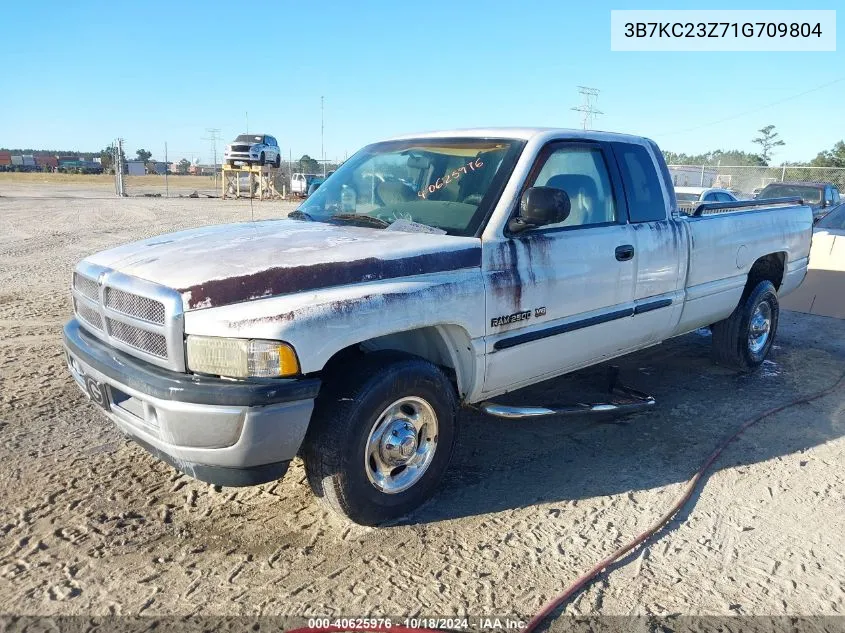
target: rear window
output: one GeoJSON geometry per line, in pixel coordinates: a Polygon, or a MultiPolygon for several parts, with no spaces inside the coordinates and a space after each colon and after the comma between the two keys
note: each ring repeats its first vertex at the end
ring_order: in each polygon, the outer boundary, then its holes
{"type": "Polygon", "coordinates": [[[816,227],[821,229],[840,230],[845,230],[845,206],[843,206],[830,213],[824,217],[817,223],[816,227]]]}
{"type": "Polygon", "coordinates": [[[822,188],[807,186],[783,184],[769,185],[764,188],[758,196],[759,199],[789,197],[801,197],[805,202],[812,203],[819,203],[822,199],[822,188]]]}
{"type": "Polygon", "coordinates": [[[627,198],[630,222],[646,222],[662,220],[666,220],[666,210],[663,192],[658,179],[654,161],[644,146],[625,143],[614,143],[614,150],[617,155],[627,198]]]}

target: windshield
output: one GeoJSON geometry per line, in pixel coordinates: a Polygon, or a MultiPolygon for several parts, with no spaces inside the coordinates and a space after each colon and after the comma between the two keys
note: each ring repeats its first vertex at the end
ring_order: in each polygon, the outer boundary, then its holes
{"type": "Polygon", "coordinates": [[[234,142],[247,143],[262,143],[262,136],[258,135],[243,134],[237,137],[234,142]]]}
{"type": "Polygon", "coordinates": [[[758,196],[759,199],[789,197],[800,197],[806,202],[813,203],[817,203],[821,201],[822,189],[810,186],[790,185],[784,185],[770,185],[764,188],[758,196]]]}
{"type": "Polygon", "coordinates": [[[685,202],[698,201],[700,196],[699,194],[689,193],[676,193],[676,199],[680,202],[685,202]]]}
{"type": "Polygon", "coordinates": [[[407,227],[411,222],[453,235],[474,235],[497,197],[524,144],[515,140],[442,138],[383,142],[369,146],[358,152],[340,167],[290,217],[327,222],[348,222],[376,228],[386,228],[398,220],[403,220],[397,226],[407,227]]]}

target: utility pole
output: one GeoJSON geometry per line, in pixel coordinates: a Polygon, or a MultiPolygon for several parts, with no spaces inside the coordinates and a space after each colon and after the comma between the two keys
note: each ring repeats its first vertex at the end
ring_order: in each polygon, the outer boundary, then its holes
{"type": "Polygon", "coordinates": [[[324,98],[325,97],[321,96],[321,156],[323,168],[323,177],[325,177],[326,171],[325,155],[324,144],[324,98]]]}
{"type": "Polygon", "coordinates": [[[217,154],[216,143],[220,138],[220,129],[214,128],[207,128],[206,131],[208,135],[207,137],[203,137],[203,140],[209,140],[212,144],[213,163],[214,185],[215,191],[217,187],[217,154]]]}
{"type": "Polygon", "coordinates": [[[168,155],[167,142],[164,143],[165,168],[165,172],[164,174],[165,178],[166,198],[169,198],[168,175],[169,168],[168,155]]]}
{"type": "Polygon", "coordinates": [[[593,100],[597,98],[601,90],[598,89],[582,86],[578,86],[578,91],[582,96],[582,104],[571,109],[582,113],[582,128],[585,130],[592,129],[593,121],[596,115],[605,114],[594,107],[593,100]]]}
{"type": "Polygon", "coordinates": [[[115,155],[116,192],[119,197],[124,197],[125,195],[124,181],[123,162],[122,158],[124,154],[123,149],[123,144],[124,140],[119,137],[116,141],[115,155]]]}

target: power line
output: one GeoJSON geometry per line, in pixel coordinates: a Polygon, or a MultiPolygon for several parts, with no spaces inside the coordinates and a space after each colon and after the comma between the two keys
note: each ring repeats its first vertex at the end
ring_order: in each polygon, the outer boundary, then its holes
{"type": "Polygon", "coordinates": [[[605,114],[594,107],[593,100],[598,98],[600,91],[599,89],[582,86],[578,86],[578,91],[582,96],[582,104],[571,109],[582,113],[582,127],[584,130],[591,129],[594,120],[597,115],[605,114]]]}
{"type": "Polygon", "coordinates": [[[666,136],[695,131],[700,129],[732,120],[761,111],[780,104],[817,91],[840,82],[845,81],[845,76],[807,90],[752,109],[714,121],[689,128],[660,134],[656,134],[653,136],[666,136]]]}
{"type": "Polygon", "coordinates": [[[216,145],[217,141],[221,139],[220,134],[220,129],[214,128],[207,128],[206,131],[208,136],[201,139],[210,141],[212,145],[213,161],[214,183],[214,187],[217,188],[217,152],[216,145]]]}

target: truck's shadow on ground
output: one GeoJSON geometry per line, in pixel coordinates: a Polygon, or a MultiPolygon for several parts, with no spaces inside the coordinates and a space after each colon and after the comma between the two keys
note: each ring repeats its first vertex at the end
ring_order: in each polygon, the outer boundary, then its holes
{"type": "MultiPolygon", "coordinates": [[[[695,333],[613,362],[621,367],[621,380],[658,398],[656,409],[623,418],[552,418],[544,420],[506,421],[464,410],[456,454],[438,495],[403,523],[427,523],[553,502],[598,497],[658,487],[688,480],[715,446],[748,418],[767,409],[832,385],[845,369],[845,321],[783,311],[776,346],[765,365],[755,374],[742,375],[718,366],[710,360],[710,336],[695,333]]],[[[818,445],[845,434],[845,392],[830,395],[825,406],[800,405],[762,422],[729,448],[714,468],[760,462],[818,445]]],[[[497,400],[508,403],[541,404],[545,402],[583,401],[586,390],[597,397],[586,398],[597,402],[606,379],[606,365],[547,382],[497,400]]]]}

